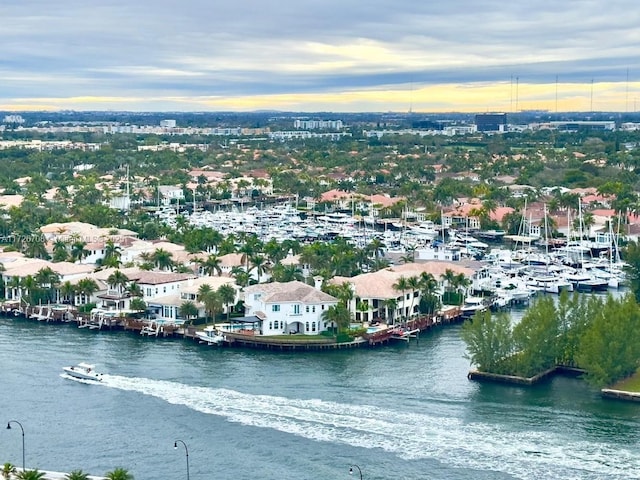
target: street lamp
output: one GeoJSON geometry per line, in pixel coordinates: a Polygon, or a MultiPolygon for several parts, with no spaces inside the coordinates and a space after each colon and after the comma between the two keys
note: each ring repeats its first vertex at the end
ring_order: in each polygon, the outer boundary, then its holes
{"type": "Polygon", "coordinates": [[[363,478],[363,476],[361,468],[357,465],[353,464],[355,465],[351,465],[349,469],[349,474],[353,474],[354,472],[354,468],[358,469],[360,480],[364,479],[363,478]]]}
{"type": "Polygon", "coordinates": [[[188,450],[187,446],[185,442],[181,440],[175,440],[174,443],[174,449],[178,449],[178,442],[182,444],[184,446],[186,457],[187,479],[188,480],[189,480],[189,457],[188,450]]]}
{"type": "Polygon", "coordinates": [[[15,424],[19,425],[20,428],[22,433],[22,469],[24,473],[25,469],[25,438],[24,429],[21,423],[17,421],[13,420],[9,420],[11,421],[8,421],[6,429],[11,429],[11,423],[15,423],[15,424]]]}

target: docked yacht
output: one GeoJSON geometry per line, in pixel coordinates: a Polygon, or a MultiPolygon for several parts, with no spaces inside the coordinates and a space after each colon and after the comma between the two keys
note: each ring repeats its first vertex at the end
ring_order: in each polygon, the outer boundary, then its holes
{"type": "Polygon", "coordinates": [[[207,326],[204,330],[196,331],[195,334],[200,341],[209,345],[219,345],[224,342],[225,338],[221,333],[212,326],[207,326]]]}
{"type": "Polygon", "coordinates": [[[460,309],[463,318],[469,318],[474,316],[478,312],[485,312],[488,308],[484,297],[469,296],[465,298],[464,302],[460,309]]]}
{"type": "Polygon", "coordinates": [[[63,367],[63,371],[69,376],[73,377],[77,379],[95,381],[102,381],[103,374],[95,371],[95,366],[90,364],[82,362],[78,364],[73,366],[63,367]]]}

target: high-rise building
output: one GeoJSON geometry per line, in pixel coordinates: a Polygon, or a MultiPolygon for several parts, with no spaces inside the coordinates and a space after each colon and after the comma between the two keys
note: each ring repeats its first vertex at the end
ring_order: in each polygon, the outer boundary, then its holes
{"type": "Polygon", "coordinates": [[[503,132],[507,130],[507,113],[487,113],[485,114],[477,114],[475,117],[475,123],[477,127],[477,131],[484,132],[503,132]]]}

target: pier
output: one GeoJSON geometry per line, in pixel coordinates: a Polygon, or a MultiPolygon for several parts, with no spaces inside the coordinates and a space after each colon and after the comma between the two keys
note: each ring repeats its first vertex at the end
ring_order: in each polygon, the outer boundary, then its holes
{"type": "MultiPolygon", "coordinates": [[[[383,346],[398,341],[409,343],[412,338],[419,342],[419,334],[436,326],[457,322],[462,319],[460,307],[447,306],[436,315],[423,315],[406,320],[370,333],[365,333],[346,342],[338,342],[335,336],[311,335],[278,335],[266,336],[256,335],[253,330],[228,331],[222,330],[225,339],[219,346],[282,351],[323,351],[383,346]]],[[[81,313],[69,305],[54,305],[22,306],[17,302],[6,301],[0,307],[0,314],[4,315],[51,323],[75,323],[77,327],[92,330],[120,330],[150,337],[179,337],[203,343],[195,333],[204,326],[166,324],[153,320],[118,316],[117,312],[97,309],[89,313],[81,313]]]]}

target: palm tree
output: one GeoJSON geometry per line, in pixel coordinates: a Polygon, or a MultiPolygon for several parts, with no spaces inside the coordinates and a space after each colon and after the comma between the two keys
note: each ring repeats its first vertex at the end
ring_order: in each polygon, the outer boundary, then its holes
{"type": "Polygon", "coordinates": [[[401,275],[395,284],[392,285],[392,288],[397,291],[402,291],[402,313],[401,317],[404,319],[406,312],[406,299],[405,292],[409,287],[407,280],[407,278],[401,275]]]}
{"type": "Polygon", "coordinates": [[[61,239],[56,239],[53,245],[53,262],[59,262],[66,261],[69,257],[69,253],[67,247],[67,243],[61,239]]]}
{"type": "Polygon", "coordinates": [[[384,301],[384,303],[387,313],[387,318],[391,321],[387,323],[394,324],[394,320],[395,314],[396,311],[398,306],[398,302],[397,298],[390,298],[384,301]]]}
{"type": "Polygon", "coordinates": [[[113,240],[109,239],[105,244],[104,255],[98,262],[100,266],[105,267],[118,268],[121,264],[121,248],[115,244],[113,240]]]}
{"type": "Polygon", "coordinates": [[[83,259],[87,257],[91,253],[85,249],[86,242],[82,241],[75,241],[71,246],[71,258],[73,262],[82,262],[83,259]]]}
{"type": "Polygon", "coordinates": [[[99,287],[95,280],[88,278],[84,278],[79,280],[76,286],[76,291],[77,295],[84,297],[87,302],[88,302],[93,294],[98,291],[99,287]]]}
{"type": "Polygon", "coordinates": [[[26,470],[18,472],[15,479],[22,480],[40,480],[44,479],[46,475],[45,472],[41,472],[37,469],[33,470],[26,470]]]}
{"type": "Polygon", "coordinates": [[[169,252],[161,248],[154,250],[152,256],[152,260],[155,265],[160,270],[169,270],[173,268],[174,263],[171,252],[169,252]]]}
{"type": "Polygon", "coordinates": [[[367,319],[367,313],[369,312],[370,308],[368,301],[364,300],[366,301],[361,301],[357,303],[356,308],[361,314],[360,321],[363,322],[367,319]]]}
{"type": "Polygon", "coordinates": [[[337,331],[336,333],[338,334],[343,331],[347,330],[351,321],[351,312],[341,303],[328,307],[322,314],[321,317],[325,323],[330,323],[336,326],[337,331]]]}
{"type": "Polygon", "coordinates": [[[69,281],[65,281],[60,287],[60,295],[63,301],[69,301],[73,306],[74,302],[74,298],[76,293],[76,287],[69,281]]]}
{"type": "Polygon", "coordinates": [[[204,305],[209,317],[211,318],[213,323],[215,323],[215,319],[216,313],[222,311],[223,302],[219,293],[216,291],[211,290],[204,295],[201,300],[204,305]]]}
{"type": "Polygon", "coordinates": [[[59,283],[60,279],[60,275],[52,270],[50,267],[43,267],[36,273],[35,280],[38,285],[39,289],[45,292],[47,301],[51,301],[55,299],[52,298],[55,291],[55,289],[59,283]]]}
{"type": "Polygon", "coordinates": [[[88,474],[85,473],[81,470],[74,470],[65,476],[65,480],[88,480],[89,478],[88,474]]]}
{"type": "Polygon", "coordinates": [[[412,317],[414,313],[415,301],[417,294],[421,287],[421,283],[419,277],[415,276],[412,276],[407,279],[407,285],[408,289],[411,293],[411,301],[410,308],[409,317],[412,317]]]}
{"type": "Polygon", "coordinates": [[[235,301],[236,296],[236,292],[235,288],[231,285],[227,283],[219,287],[217,291],[223,303],[227,308],[227,322],[229,322],[231,306],[235,301]]]}
{"type": "Polygon", "coordinates": [[[135,282],[132,282],[127,285],[126,291],[133,297],[143,297],[143,293],[142,289],[139,284],[135,282]]]}
{"type": "Polygon", "coordinates": [[[140,312],[146,310],[147,306],[145,301],[141,298],[140,297],[136,297],[136,298],[131,299],[129,307],[132,311],[136,312],[140,312]]]}
{"type": "Polygon", "coordinates": [[[4,464],[2,470],[2,475],[4,480],[8,480],[10,479],[12,475],[16,473],[17,469],[14,465],[8,462],[4,464]]]}
{"type": "Polygon", "coordinates": [[[198,314],[198,309],[194,302],[187,300],[182,303],[179,308],[179,312],[180,316],[184,318],[192,324],[193,320],[198,314]]]}
{"type": "Polygon", "coordinates": [[[125,469],[120,467],[106,473],[105,478],[108,480],[134,480],[134,476],[125,469]]]}
{"type": "Polygon", "coordinates": [[[128,281],[129,283],[129,278],[123,273],[119,270],[114,271],[107,279],[107,284],[113,289],[117,288],[122,295],[124,289],[126,288],[128,281]]]}
{"type": "Polygon", "coordinates": [[[202,269],[204,275],[212,276],[216,273],[219,277],[222,273],[221,260],[216,254],[211,254],[204,260],[199,260],[198,262],[202,269]]]}
{"type": "Polygon", "coordinates": [[[250,262],[255,270],[257,278],[257,283],[260,283],[260,275],[267,272],[267,260],[265,256],[261,255],[254,255],[250,257],[250,262]]]}
{"type": "Polygon", "coordinates": [[[446,269],[444,274],[441,275],[441,278],[445,284],[445,291],[450,293],[451,292],[455,289],[456,285],[456,275],[454,271],[450,269],[446,269]]]}
{"type": "Polygon", "coordinates": [[[302,272],[298,266],[292,264],[284,265],[278,262],[273,268],[271,273],[273,281],[280,282],[284,283],[294,281],[304,281],[304,276],[302,272]]]}
{"type": "Polygon", "coordinates": [[[433,315],[439,307],[440,301],[437,296],[438,282],[432,274],[424,271],[420,276],[421,300],[421,306],[426,305],[425,313],[433,315]]]}

